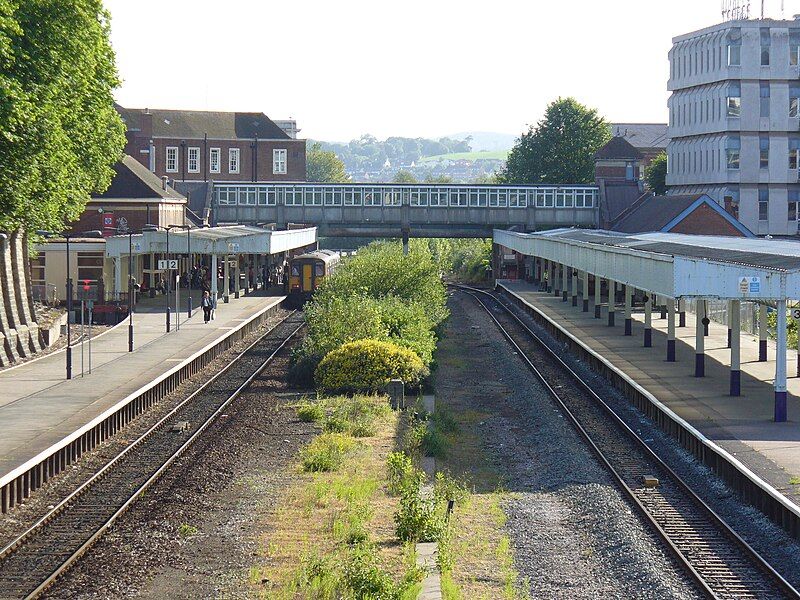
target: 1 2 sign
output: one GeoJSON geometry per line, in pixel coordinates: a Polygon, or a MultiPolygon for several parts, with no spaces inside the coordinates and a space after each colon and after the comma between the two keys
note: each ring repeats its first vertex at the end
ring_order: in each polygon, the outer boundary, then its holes
{"type": "Polygon", "coordinates": [[[164,260],[163,259],[158,261],[158,270],[178,270],[178,260],[174,259],[164,260]]]}

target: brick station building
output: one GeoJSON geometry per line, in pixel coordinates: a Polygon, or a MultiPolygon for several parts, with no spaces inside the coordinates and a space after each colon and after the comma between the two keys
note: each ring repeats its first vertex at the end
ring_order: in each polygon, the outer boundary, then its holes
{"type": "Polygon", "coordinates": [[[166,176],[171,180],[183,182],[224,181],[246,182],[259,181],[306,181],[306,141],[295,139],[263,113],[253,112],[226,112],[127,108],[115,105],[126,125],[126,152],[159,177],[166,176]]]}

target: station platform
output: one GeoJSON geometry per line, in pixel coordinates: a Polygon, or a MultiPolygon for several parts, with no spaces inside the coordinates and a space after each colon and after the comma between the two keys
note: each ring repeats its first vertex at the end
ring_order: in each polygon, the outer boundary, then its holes
{"type": "Polygon", "coordinates": [[[797,352],[788,350],[788,421],[780,424],[773,420],[774,409],[775,343],[769,341],[767,362],[758,362],[758,338],[745,333],[741,334],[741,397],[728,396],[730,351],[727,347],[727,327],[712,321],[705,341],[706,353],[705,378],[694,377],[695,314],[686,312],[686,327],[676,327],[676,363],[666,362],[667,319],[660,319],[660,312],[653,312],[652,348],[645,348],[643,340],[643,313],[633,313],[633,336],[624,336],[624,316],[617,307],[617,326],[607,327],[607,307],[603,305],[600,319],[594,319],[594,306],[591,297],[589,312],[582,312],[580,299],[577,308],[553,295],[538,291],[538,286],[521,281],[498,280],[498,288],[503,288],[559,325],[591,350],[602,356],[676,414],[796,504],[800,504],[800,378],[795,376],[797,352]]]}
{"type": "Polygon", "coordinates": [[[123,322],[92,340],[92,373],[81,375],[81,346],[73,346],[73,379],[66,381],[65,354],[63,350],[0,372],[0,479],[85,425],[119,402],[200,351],[213,344],[234,329],[256,317],[282,301],[286,297],[261,290],[224,303],[218,300],[215,320],[205,323],[202,310],[196,307],[190,319],[184,309],[180,314],[180,328],[176,330],[174,313],[170,333],[166,333],[163,300],[154,299],[140,304],[134,316],[134,352],[128,353],[128,320],[123,322]]]}

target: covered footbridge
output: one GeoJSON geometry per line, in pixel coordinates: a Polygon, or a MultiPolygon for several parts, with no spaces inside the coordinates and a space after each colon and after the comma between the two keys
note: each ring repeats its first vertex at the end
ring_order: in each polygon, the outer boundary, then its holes
{"type": "Polygon", "coordinates": [[[318,226],[319,236],[358,237],[490,237],[494,228],[530,231],[569,226],[597,227],[599,190],[596,186],[576,185],[550,186],[426,184],[415,185],[354,183],[339,184],[317,183],[215,183],[209,196],[214,223],[258,224],[275,223],[279,229],[290,223],[318,226]]]}
{"type": "Polygon", "coordinates": [[[741,303],[750,302],[759,304],[761,350],[759,360],[766,361],[767,309],[772,306],[778,314],[776,329],[777,347],[774,386],[774,421],[787,421],[787,304],[800,299],[800,242],[659,233],[628,235],[599,230],[560,229],[541,233],[527,234],[498,230],[494,231],[495,257],[507,256],[509,251],[522,255],[528,277],[545,289],[587,312],[593,304],[595,318],[601,318],[601,307],[606,309],[609,326],[614,326],[617,312],[623,312],[625,335],[632,335],[632,310],[635,301],[644,309],[644,347],[651,347],[653,307],[661,307],[668,319],[666,360],[674,363],[676,317],[681,320],[687,299],[696,301],[695,361],[694,376],[705,376],[705,338],[709,324],[705,302],[712,299],[726,301],[730,360],[729,395],[738,397],[741,392],[740,323],[741,303]]]}

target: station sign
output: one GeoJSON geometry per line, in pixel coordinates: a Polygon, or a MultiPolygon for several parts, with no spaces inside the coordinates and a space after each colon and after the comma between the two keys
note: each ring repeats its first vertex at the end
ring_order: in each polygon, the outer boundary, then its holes
{"type": "Polygon", "coordinates": [[[164,260],[163,259],[158,261],[158,270],[178,270],[178,260],[174,259],[164,260]]]}
{"type": "Polygon", "coordinates": [[[238,253],[240,250],[240,244],[238,243],[229,243],[227,244],[228,248],[228,251],[232,253],[238,253]]]}
{"type": "Polygon", "coordinates": [[[796,321],[800,321],[800,308],[791,308],[791,315],[792,319],[796,321]]]}
{"type": "Polygon", "coordinates": [[[744,295],[751,294],[757,294],[761,293],[760,284],[760,277],[750,276],[740,276],[738,282],[739,292],[744,295]]]}

